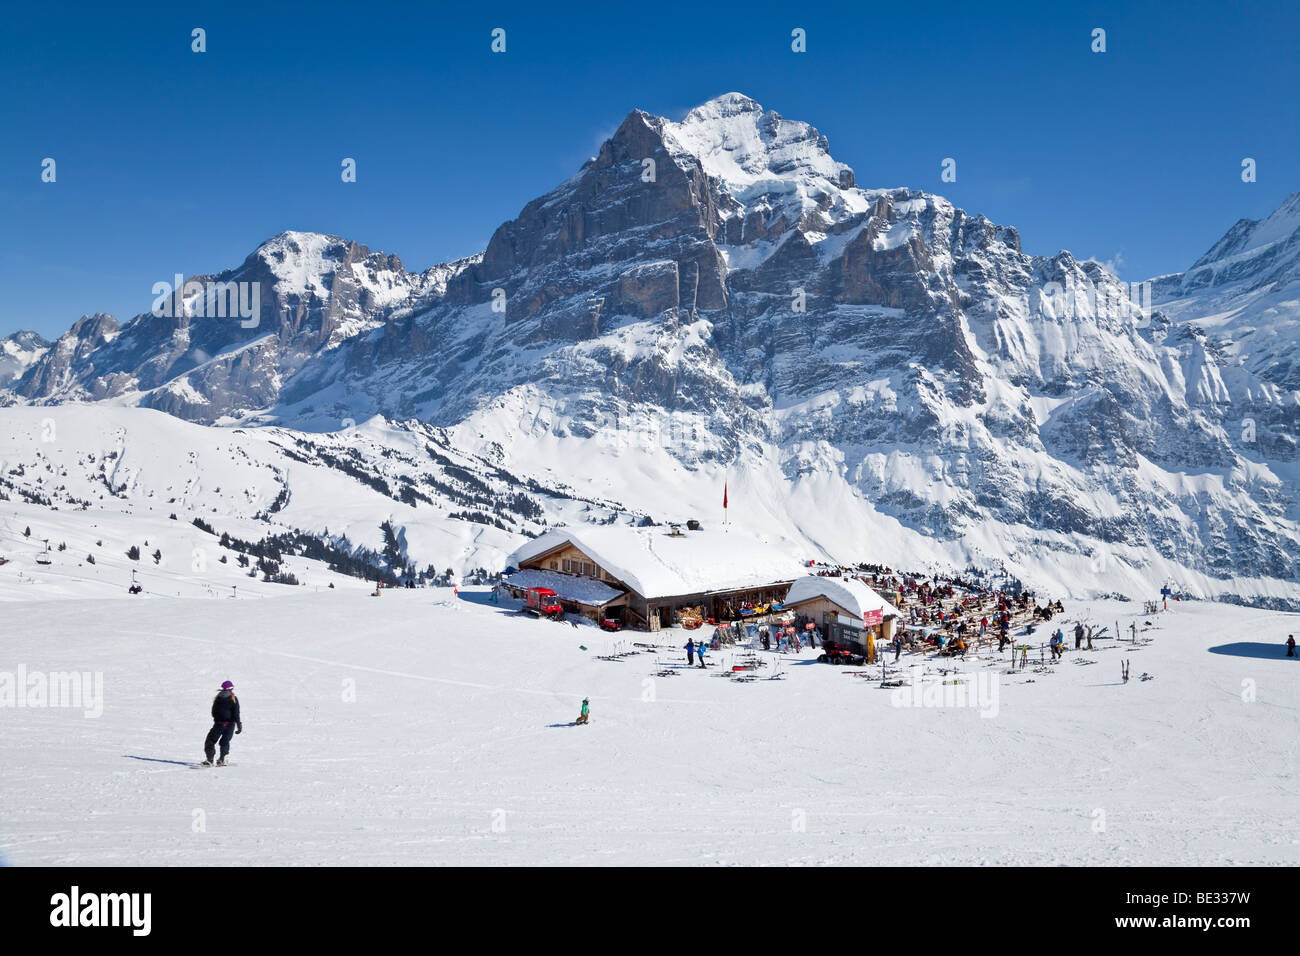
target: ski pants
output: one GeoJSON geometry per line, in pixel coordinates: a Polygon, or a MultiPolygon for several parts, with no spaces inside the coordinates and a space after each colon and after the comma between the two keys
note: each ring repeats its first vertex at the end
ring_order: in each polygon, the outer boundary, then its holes
{"type": "Polygon", "coordinates": [[[215,748],[218,742],[220,743],[220,756],[224,757],[228,755],[230,748],[231,740],[235,730],[235,723],[214,723],[206,738],[204,746],[205,754],[210,761],[213,757],[215,748]]]}

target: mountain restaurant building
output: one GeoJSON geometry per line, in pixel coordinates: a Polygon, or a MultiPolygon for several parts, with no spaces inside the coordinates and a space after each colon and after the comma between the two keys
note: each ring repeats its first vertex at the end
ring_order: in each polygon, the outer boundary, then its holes
{"type": "Polygon", "coordinates": [[[874,660],[875,644],[892,641],[895,624],[901,613],[860,578],[808,576],[792,582],[786,601],[786,610],[806,616],[817,625],[823,639],[862,645],[869,660],[874,660]]]}
{"type": "Polygon", "coordinates": [[[735,529],[672,532],[663,527],[587,526],[552,530],[525,544],[510,556],[503,587],[516,598],[545,578],[567,610],[598,620],[605,616],[619,620],[626,626],[656,631],[688,620],[735,620],[743,609],[763,608],[783,601],[790,584],[800,574],[800,562],[790,554],[735,529]]]}

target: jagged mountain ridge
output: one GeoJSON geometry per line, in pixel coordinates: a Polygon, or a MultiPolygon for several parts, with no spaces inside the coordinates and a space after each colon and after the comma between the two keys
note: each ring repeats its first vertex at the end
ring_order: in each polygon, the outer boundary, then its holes
{"type": "Polygon", "coordinates": [[[1121,283],[1095,263],[1023,254],[1018,233],[921,191],[862,189],[816,128],[783,118],[737,93],[694,109],[680,124],[634,110],[582,170],[497,230],[482,255],[410,278],[395,260],[329,238],[331,253],[287,272],[323,278],[291,282],[271,265],[284,245],[311,246],[305,233],[275,237],[227,278],[257,276],[275,287],[273,321],[242,337],[226,324],[206,337],[203,363],[171,324],[140,316],[118,331],[104,316],[84,320],[17,383],[31,401],[86,399],[146,404],[199,422],[243,419],[326,428],[378,414],[454,428],[465,443],[485,442],[501,460],[523,462],[542,438],[629,454],[670,455],[682,468],[776,470],[797,501],[799,486],[847,488],[851,508],[959,546],[954,553],[973,559],[1024,548],[1085,554],[1094,570],[1116,560],[1137,575],[1156,555],[1204,574],[1295,580],[1295,405],[1276,359],[1259,364],[1224,348],[1193,320],[1205,301],[1193,296],[1218,261],[1253,259],[1257,283],[1284,295],[1296,260],[1268,226],[1238,225],[1181,279],[1157,279],[1155,314],[1136,308],[1121,283]],[[1237,440],[1243,412],[1262,425],[1250,444],[1237,440]]]}
{"type": "Polygon", "coordinates": [[[281,382],[356,336],[381,324],[387,314],[424,296],[440,294],[462,263],[443,264],[416,275],[408,274],[398,258],[337,237],[286,231],[263,244],[236,269],[186,279],[207,289],[211,284],[257,284],[260,309],[255,320],[236,314],[233,304],[223,303],[220,317],[213,292],[184,296],[160,296],[162,314],[147,311],[122,325],[105,313],[82,318],[16,383],[15,392],[28,399],[108,400],[154,408],[191,420],[208,423],[278,402],[281,382]]]}

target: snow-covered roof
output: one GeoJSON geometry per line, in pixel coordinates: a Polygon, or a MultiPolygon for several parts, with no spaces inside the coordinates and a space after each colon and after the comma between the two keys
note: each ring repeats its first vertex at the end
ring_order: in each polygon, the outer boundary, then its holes
{"type": "Polygon", "coordinates": [[[869,586],[859,578],[808,576],[795,581],[792,585],[785,601],[786,606],[821,597],[825,598],[847,611],[858,621],[864,621],[866,613],[881,610],[886,618],[900,615],[898,609],[882,598],[869,586]]]}
{"type": "Polygon", "coordinates": [[[748,587],[792,580],[800,574],[801,562],[792,555],[737,530],[684,531],[680,537],[671,536],[664,527],[636,528],[625,526],[585,526],[578,528],[558,528],[529,541],[508,557],[507,566],[517,566],[567,543],[582,551],[603,569],[647,599],[748,587]]]}
{"type": "Polygon", "coordinates": [[[597,580],[554,571],[538,569],[524,569],[504,579],[509,586],[524,589],[538,587],[553,589],[560,599],[572,601],[597,608],[625,593],[597,580]]]}

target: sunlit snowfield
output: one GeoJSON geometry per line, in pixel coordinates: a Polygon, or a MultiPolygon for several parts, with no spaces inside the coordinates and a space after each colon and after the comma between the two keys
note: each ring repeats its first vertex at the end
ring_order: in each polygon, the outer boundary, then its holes
{"type": "MultiPolygon", "coordinates": [[[[1005,674],[986,658],[955,665],[968,675],[999,673],[997,708],[896,707],[892,692],[845,669],[786,656],[783,680],[736,683],[721,676],[732,654],[712,654],[709,669],[654,678],[672,653],[639,653],[613,662],[596,658],[635,638],[511,616],[476,593],[427,590],[388,592],[380,599],[352,588],[258,600],[141,598],[8,603],[0,671],[103,671],[105,703],[99,719],[65,707],[0,709],[0,851],[12,864],[451,864],[1076,863],[1133,864],[1294,863],[1300,860],[1300,836],[1293,824],[1299,721],[1300,661],[1283,657],[1287,630],[1300,630],[1297,616],[1209,604],[1184,604],[1154,618],[1148,645],[1101,640],[1092,654],[1069,651],[1052,673],[1005,674]],[[197,769],[212,693],[227,677],[235,682],[246,722],[227,769],[197,769]],[[569,727],[584,694],[592,697],[591,726],[569,727]],[[1132,681],[1119,682],[1124,658],[1132,660],[1132,681]]],[[[1133,605],[1094,603],[1086,608],[1127,635],[1133,605]]],[[[1067,602],[1066,619],[1086,606],[1067,602]]]]}

